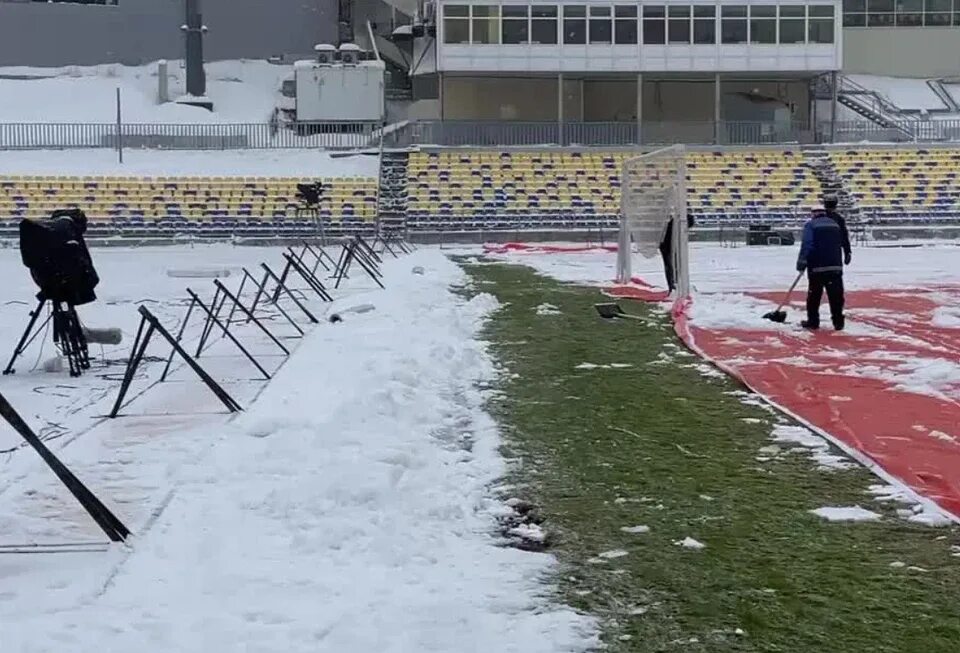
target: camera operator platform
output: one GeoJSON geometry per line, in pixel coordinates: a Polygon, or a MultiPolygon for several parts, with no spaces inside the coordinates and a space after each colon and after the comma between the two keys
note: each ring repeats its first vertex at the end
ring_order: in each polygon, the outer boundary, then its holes
{"type": "Polygon", "coordinates": [[[53,341],[67,360],[71,377],[80,376],[83,370],[90,367],[87,339],[76,311],[76,306],[96,301],[94,290],[99,281],[83,237],[87,224],[86,215],[78,209],[55,210],[50,219],[39,221],[24,218],[19,225],[21,258],[41,292],[37,293],[38,305],[30,314],[29,322],[3,374],[13,374],[16,360],[48,324],[52,322],[53,341]],[[38,328],[38,322],[48,301],[52,307],[47,318],[38,328]]]}

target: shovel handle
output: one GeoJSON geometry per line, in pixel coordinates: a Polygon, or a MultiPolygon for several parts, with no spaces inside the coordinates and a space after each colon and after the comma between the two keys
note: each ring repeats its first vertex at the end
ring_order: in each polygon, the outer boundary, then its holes
{"type": "Polygon", "coordinates": [[[794,291],[800,280],[803,274],[802,270],[797,276],[788,290],[783,300],[777,308],[776,310],[779,311],[786,305],[788,304],[794,291]]]}

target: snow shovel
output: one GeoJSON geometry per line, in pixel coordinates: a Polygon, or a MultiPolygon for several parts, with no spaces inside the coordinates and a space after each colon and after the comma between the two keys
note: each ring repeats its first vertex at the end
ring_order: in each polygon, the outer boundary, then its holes
{"type": "Polygon", "coordinates": [[[783,309],[789,302],[793,292],[804,272],[800,272],[790,287],[782,301],[775,311],[766,313],[762,317],[776,323],[784,323],[787,316],[786,311],[783,309]]]}
{"type": "Polygon", "coordinates": [[[639,316],[631,315],[624,312],[618,303],[601,303],[595,304],[595,308],[600,316],[605,319],[623,318],[630,319],[643,319],[639,316]]]}

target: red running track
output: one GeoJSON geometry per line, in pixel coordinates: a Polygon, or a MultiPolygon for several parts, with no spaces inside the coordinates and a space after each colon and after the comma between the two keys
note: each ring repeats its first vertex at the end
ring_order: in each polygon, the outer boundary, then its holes
{"type": "MultiPolygon", "coordinates": [[[[847,293],[850,325],[865,324],[868,329],[851,329],[871,335],[857,335],[826,330],[810,334],[789,325],[776,329],[711,329],[699,327],[683,310],[675,311],[675,328],[682,339],[692,348],[767,399],[824,434],[868,466],[877,467],[955,516],[960,518],[960,378],[954,366],[960,364],[960,325],[934,324],[934,311],[943,306],[960,306],[960,286],[937,286],[917,289],[856,291],[847,293]]],[[[648,286],[637,284],[606,289],[608,295],[647,300],[648,286]]],[[[755,293],[775,305],[781,294],[755,293]]]]}

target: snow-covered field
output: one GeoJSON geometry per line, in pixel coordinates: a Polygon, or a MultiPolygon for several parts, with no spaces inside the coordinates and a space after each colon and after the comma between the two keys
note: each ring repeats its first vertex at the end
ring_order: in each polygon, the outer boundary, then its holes
{"type": "MultiPolygon", "coordinates": [[[[69,651],[432,651],[579,651],[596,644],[596,622],[550,600],[553,557],[502,546],[495,517],[511,510],[493,496],[506,465],[497,452],[498,428],[482,407],[496,372],[477,331],[496,308],[495,299],[482,293],[469,301],[454,292],[466,276],[436,249],[385,262],[387,291],[355,273],[333,304],[309,303],[322,320],[302,338],[272,310],[265,311],[267,322],[293,351],[289,359],[253,327],[238,325],[237,334],[275,377],[268,383],[222,339],[199,359],[246,410],[231,419],[210,392],[180,363],[167,383],[154,385],[162,365],[152,357],[133,385],[134,400],[117,420],[101,419],[113,401],[142,302],[172,330],[184,312],[185,284],[207,299],[213,294],[209,280],[170,278],[166,270],[230,269],[227,286],[236,288],[240,266],[254,269],[261,260],[278,267],[279,250],[212,247],[93,251],[102,280],[97,303],[79,309],[87,325],[122,327],[127,340],[119,347],[95,349],[93,368],[79,380],[33,368],[51,354],[51,344],[35,344],[20,362],[16,376],[0,378],[0,389],[65,462],[136,532],[130,543],[97,551],[0,555],[0,649],[5,653],[69,651]],[[345,314],[343,323],[331,324],[321,316],[360,304],[374,304],[373,312],[345,314]]],[[[95,526],[30,449],[5,427],[0,430],[0,545],[103,541],[95,526]]],[[[14,250],[0,251],[0,339],[11,350],[25,322],[34,289],[14,250]]],[[[185,341],[195,343],[200,324],[196,320],[185,341]]],[[[147,356],[163,357],[167,349],[157,344],[147,356]]]]}
{"type": "Polygon", "coordinates": [[[116,151],[107,149],[0,151],[0,175],[65,175],[88,176],[92,175],[143,176],[262,176],[269,177],[292,176],[317,177],[378,177],[378,157],[362,155],[333,157],[328,152],[318,149],[239,150],[213,151],[174,151],[135,149],[124,151],[124,163],[119,163],[116,151]]]}

